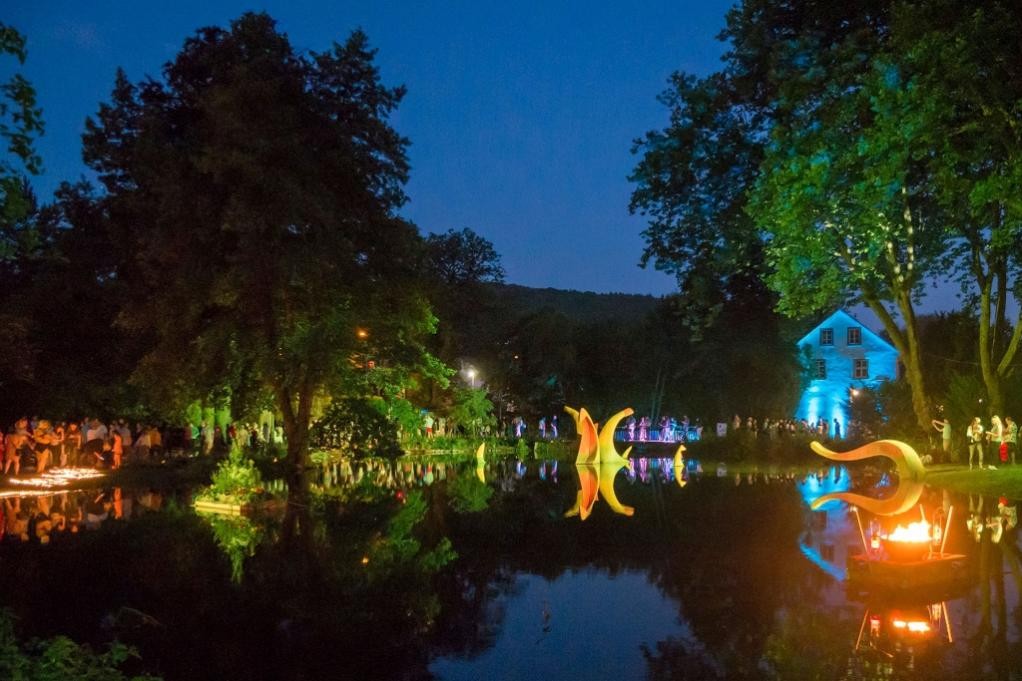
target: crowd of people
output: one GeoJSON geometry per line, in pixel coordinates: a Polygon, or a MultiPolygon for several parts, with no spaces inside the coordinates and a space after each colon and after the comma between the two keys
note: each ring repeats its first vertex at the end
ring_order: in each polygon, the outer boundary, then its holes
{"type": "Polygon", "coordinates": [[[2,456],[3,475],[19,475],[23,467],[33,467],[38,475],[53,467],[119,468],[126,463],[135,462],[160,461],[167,455],[211,454],[225,452],[235,441],[247,446],[257,446],[268,443],[284,444],[282,427],[272,428],[268,425],[231,423],[226,428],[204,421],[179,427],[138,423],[131,427],[124,418],[106,423],[97,418],[88,417],[80,421],[56,421],[24,417],[19,419],[5,432],[0,432],[0,452],[2,456]]]}
{"type": "MultiPolygon", "coordinates": [[[[990,453],[993,459],[1006,464],[1015,464],[1018,445],[1019,427],[1012,417],[1006,416],[1003,421],[998,415],[992,415],[989,426],[985,427],[980,417],[974,417],[965,429],[965,439],[967,446],[970,471],[976,465],[981,469],[996,469],[996,466],[990,464],[986,454],[990,453]]],[[[942,448],[945,453],[951,455],[954,432],[950,421],[946,418],[932,420],[933,428],[941,433],[942,448]]]]}

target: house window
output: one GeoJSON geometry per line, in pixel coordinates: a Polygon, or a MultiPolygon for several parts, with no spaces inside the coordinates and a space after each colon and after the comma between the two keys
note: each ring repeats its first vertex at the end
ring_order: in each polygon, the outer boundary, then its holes
{"type": "Polygon", "coordinates": [[[820,328],[820,345],[833,345],[833,328],[820,328]]]}
{"type": "Polygon", "coordinates": [[[868,366],[868,359],[854,359],[853,372],[853,378],[860,379],[865,379],[869,377],[868,366]]]}
{"type": "Polygon", "coordinates": [[[861,345],[861,327],[849,327],[847,330],[847,345],[861,345]]]}
{"type": "Polygon", "coordinates": [[[824,359],[816,359],[814,362],[814,379],[826,379],[827,375],[826,370],[826,363],[824,359]]]}

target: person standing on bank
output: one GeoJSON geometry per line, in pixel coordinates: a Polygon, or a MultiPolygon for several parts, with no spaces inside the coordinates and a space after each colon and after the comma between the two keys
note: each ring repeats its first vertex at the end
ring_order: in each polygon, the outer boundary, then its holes
{"type": "Polygon", "coordinates": [[[1001,461],[1006,461],[1006,452],[1002,452],[1001,448],[1003,436],[1003,425],[998,415],[993,415],[991,421],[991,425],[988,434],[991,444],[990,450],[995,457],[1001,461]]]}
{"type": "Polygon", "coordinates": [[[934,428],[941,433],[942,445],[942,449],[945,454],[950,453],[952,432],[950,421],[946,417],[940,420],[936,419],[931,421],[934,428]]]}
{"type": "Polygon", "coordinates": [[[977,415],[967,428],[967,438],[969,454],[969,469],[973,469],[973,461],[974,455],[978,455],[978,464],[980,469],[984,468],[983,462],[984,454],[983,446],[984,430],[979,417],[977,415]]]}
{"type": "Polygon", "coordinates": [[[1016,455],[1018,436],[1018,424],[1009,416],[1005,416],[1005,428],[1004,441],[1007,445],[1008,456],[1011,464],[1014,465],[1016,461],[1016,455]]]}

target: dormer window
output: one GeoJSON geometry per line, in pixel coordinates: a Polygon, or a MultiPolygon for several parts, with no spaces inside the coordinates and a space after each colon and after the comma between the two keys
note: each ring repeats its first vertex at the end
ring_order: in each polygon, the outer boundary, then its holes
{"type": "Polygon", "coordinates": [[[847,332],[847,345],[861,345],[862,341],[861,336],[861,327],[848,327],[847,332]]]}
{"type": "Polygon", "coordinates": [[[820,328],[820,338],[819,342],[821,346],[828,346],[833,345],[834,341],[834,336],[832,328],[820,328]]]}

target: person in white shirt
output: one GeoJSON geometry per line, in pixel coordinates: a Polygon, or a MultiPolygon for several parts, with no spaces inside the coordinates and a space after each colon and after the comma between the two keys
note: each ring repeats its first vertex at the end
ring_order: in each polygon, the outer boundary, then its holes
{"type": "Polygon", "coordinates": [[[977,456],[979,468],[983,469],[984,450],[983,449],[984,430],[979,417],[975,417],[967,429],[967,437],[969,452],[969,468],[972,469],[974,456],[977,456]]]}

